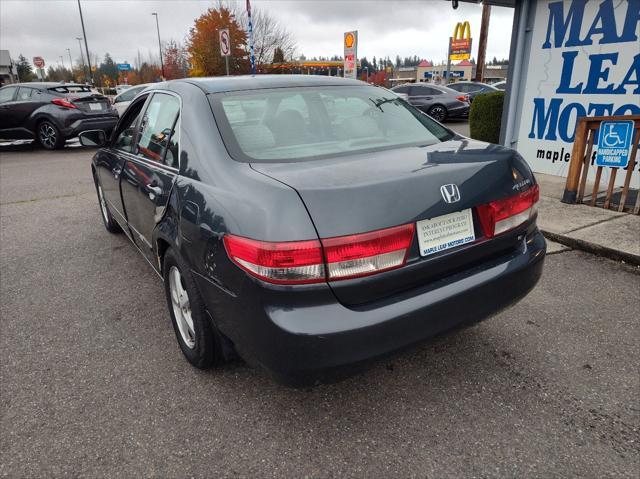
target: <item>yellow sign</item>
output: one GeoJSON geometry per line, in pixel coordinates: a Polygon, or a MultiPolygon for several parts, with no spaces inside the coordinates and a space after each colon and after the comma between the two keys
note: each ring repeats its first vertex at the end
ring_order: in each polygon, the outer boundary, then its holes
{"type": "Polygon", "coordinates": [[[464,39],[471,40],[471,33],[470,24],[467,20],[463,23],[461,22],[457,23],[453,33],[453,40],[460,40],[464,39]]]}
{"type": "Polygon", "coordinates": [[[472,42],[470,25],[468,21],[463,22],[458,22],[454,30],[453,35],[450,39],[450,47],[449,56],[450,60],[462,60],[469,59],[471,55],[471,46],[472,42]]]}
{"type": "Polygon", "coordinates": [[[352,32],[347,32],[345,35],[344,40],[345,48],[346,48],[350,49],[354,47],[355,41],[355,37],[352,32]]]}

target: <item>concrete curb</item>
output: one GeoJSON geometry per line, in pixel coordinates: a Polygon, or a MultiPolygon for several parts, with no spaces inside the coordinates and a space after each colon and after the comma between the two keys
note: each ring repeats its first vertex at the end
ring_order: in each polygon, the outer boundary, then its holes
{"type": "Polygon", "coordinates": [[[601,245],[555,233],[543,230],[540,230],[546,238],[574,249],[580,250],[608,258],[617,261],[621,261],[638,266],[640,266],[640,256],[606,247],[601,245]]]}

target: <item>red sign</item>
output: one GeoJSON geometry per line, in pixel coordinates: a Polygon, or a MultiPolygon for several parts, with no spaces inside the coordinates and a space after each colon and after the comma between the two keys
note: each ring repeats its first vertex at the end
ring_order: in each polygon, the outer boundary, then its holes
{"type": "Polygon", "coordinates": [[[451,41],[451,49],[452,53],[462,53],[467,52],[471,50],[471,39],[455,39],[451,41]]]}
{"type": "Polygon", "coordinates": [[[43,58],[41,57],[33,57],[33,63],[36,68],[44,68],[45,64],[45,62],[43,58]]]}

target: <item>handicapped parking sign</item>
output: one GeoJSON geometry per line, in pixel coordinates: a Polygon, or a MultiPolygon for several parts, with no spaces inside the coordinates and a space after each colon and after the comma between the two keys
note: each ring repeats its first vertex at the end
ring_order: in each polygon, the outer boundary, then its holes
{"type": "Polygon", "coordinates": [[[634,121],[629,120],[623,121],[604,121],[600,124],[598,140],[598,148],[595,162],[596,166],[620,168],[626,168],[630,160],[634,130],[634,121]]]}

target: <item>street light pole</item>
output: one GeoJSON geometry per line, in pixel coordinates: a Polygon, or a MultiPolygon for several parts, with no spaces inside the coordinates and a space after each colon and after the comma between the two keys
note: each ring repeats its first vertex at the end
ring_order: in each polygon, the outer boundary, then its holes
{"type": "Polygon", "coordinates": [[[85,29],[84,24],[80,0],[78,0],[78,4],[83,33],[83,35],[85,46],[87,58],[89,83],[93,85],[93,77],[91,69],[91,64],[86,33],[85,29]]]}
{"type": "Polygon", "coordinates": [[[70,50],[70,48],[65,49],[67,50],[69,56],[70,64],[70,68],[72,81],[75,81],[73,73],[73,65],[72,58],[70,50]]]}
{"type": "Polygon", "coordinates": [[[85,75],[85,81],[88,81],[88,76],[86,71],[86,67],[83,54],[82,47],[81,43],[82,37],[76,37],[77,41],[78,39],[80,53],[81,55],[81,60],[83,71],[85,75]]]}
{"type": "Polygon", "coordinates": [[[161,67],[161,73],[164,80],[165,77],[164,68],[162,54],[161,42],[159,28],[158,14],[154,12],[152,15],[155,16],[156,20],[157,31],[159,48],[161,67]]]}

